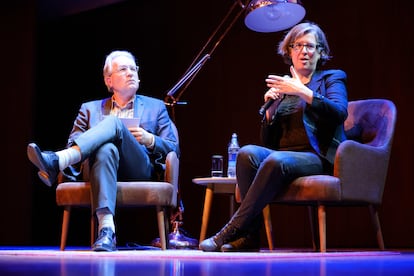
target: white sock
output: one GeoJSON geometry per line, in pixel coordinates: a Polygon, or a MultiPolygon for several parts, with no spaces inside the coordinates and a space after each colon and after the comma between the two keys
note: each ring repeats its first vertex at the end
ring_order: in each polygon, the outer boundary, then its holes
{"type": "Polygon", "coordinates": [[[102,228],[106,227],[110,228],[115,234],[115,228],[114,221],[112,213],[110,213],[108,209],[104,208],[106,209],[101,209],[96,212],[96,213],[98,220],[98,234],[102,228]]]}
{"type": "Polygon", "coordinates": [[[62,171],[69,166],[77,163],[81,161],[81,153],[77,150],[73,148],[68,148],[57,152],[56,153],[59,158],[59,169],[62,171]]]}

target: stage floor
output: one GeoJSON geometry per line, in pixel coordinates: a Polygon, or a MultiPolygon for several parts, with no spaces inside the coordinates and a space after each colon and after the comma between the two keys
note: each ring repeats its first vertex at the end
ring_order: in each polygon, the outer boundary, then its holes
{"type": "Polygon", "coordinates": [[[92,252],[85,248],[70,248],[60,252],[58,248],[42,247],[0,247],[0,275],[74,275],[78,276],[89,275],[109,276],[136,275],[189,275],[194,276],[201,275],[205,276],[238,275],[254,276],[265,275],[311,275],[360,276],[391,276],[414,275],[414,250],[388,250],[384,251],[360,250],[330,250],[324,254],[297,249],[279,249],[272,251],[264,250],[254,253],[223,253],[219,252],[209,253],[196,250],[147,250],[140,250],[122,249],[115,252],[92,252]]]}

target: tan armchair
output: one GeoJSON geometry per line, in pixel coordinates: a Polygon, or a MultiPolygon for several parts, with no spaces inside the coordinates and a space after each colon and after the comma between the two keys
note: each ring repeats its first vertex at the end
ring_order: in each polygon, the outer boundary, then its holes
{"type": "MultiPolygon", "coordinates": [[[[388,168],[397,115],[396,107],[392,101],[384,99],[367,99],[365,100],[350,101],[348,109],[349,114],[345,124],[345,129],[348,139],[340,144],[335,159],[333,176],[323,175],[317,175],[298,178],[291,183],[286,191],[272,202],[276,204],[301,204],[309,206],[309,210],[314,250],[326,251],[326,206],[365,206],[369,208],[379,248],[384,251],[384,243],[378,213],[378,208],[381,204],[388,168]],[[319,231],[314,231],[318,227],[319,231]]],[[[267,236],[271,249],[273,249],[272,227],[269,204],[263,211],[267,236]]],[[[236,187],[236,200],[240,202],[240,198],[238,194],[238,187],[236,187]]]]}
{"type": "MultiPolygon", "coordinates": [[[[169,247],[169,241],[168,237],[169,231],[169,209],[177,207],[179,167],[179,160],[175,152],[169,152],[166,158],[166,167],[163,181],[140,181],[118,182],[117,199],[117,207],[140,207],[151,206],[155,207],[157,214],[158,227],[161,247],[164,250],[169,247]]],[[[72,207],[91,207],[91,195],[90,182],[80,182],[64,182],[57,185],[56,192],[56,204],[63,207],[63,217],[61,237],[60,250],[65,250],[70,216],[72,207]]],[[[91,217],[91,245],[94,241],[96,228],[94,214],[91,217]]],[[[175,132],[178,133],[174,123],[173,125],[175,132]]]]}

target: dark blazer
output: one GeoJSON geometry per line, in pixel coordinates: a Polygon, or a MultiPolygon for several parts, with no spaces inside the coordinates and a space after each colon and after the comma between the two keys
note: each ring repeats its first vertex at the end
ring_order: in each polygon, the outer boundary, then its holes
{"type": "MultiPolygon", "coordinates": [[[[151,160],[155,163],[161,164],[165,162],[165,158],[169,151],[176,151],[179,157],[179,142],[178,137],[173,129],[172,122],[170,118],[164,102],[158,99],[137,94],[134,103],[134,117],[139,118],[139,125],[147,131],[155,135],[155,142],[154,149],[148,152],[151,160]]],[[[67,142],[67,147],[73,146],[75,138],[97,124],[106,116],[110,114],[111,106],[111,98],[105,98],[105,99],[90,101],[82,104],[80,108],[67,142]]],[[[79,174],[79,167],[76,174],[79,174]]]]}
{"type": "MultiPolygon", "coordinates": [[[[341,70],[325,70],[323,71],[316,71],[307,85],[313,92],[313,100],[311,104],[306,104],[304,109],[303,120],[304,125],[310,144],[317,154],[328,161],[333,164],[337,148],[342,141],[346,140],[343,124],[348,115],[347,109],[348,105],[346,83],[347,76],[345,72],[341,70]]],[[[280,127],[275,123],[278,116],[274,116],[270,122],[263,120],[261,131],[261,136],[263,144],[267,147],[278,150],[281,133],[275,133],[280,127]]],[[[274,104],[278,104],[275,100],[274,104]]]]}

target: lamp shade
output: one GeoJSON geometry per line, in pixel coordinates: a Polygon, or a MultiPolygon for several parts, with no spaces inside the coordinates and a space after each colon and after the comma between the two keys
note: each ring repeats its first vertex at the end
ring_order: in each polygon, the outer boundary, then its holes
{"type": "Polygon", "coordinates": [[[300,22],[305,16],[305,8],[295,0],[254,0],[249,3],[246,10],[245,25],[251,30],[259,32],[275,32],[287,29],[300,22]]]}

